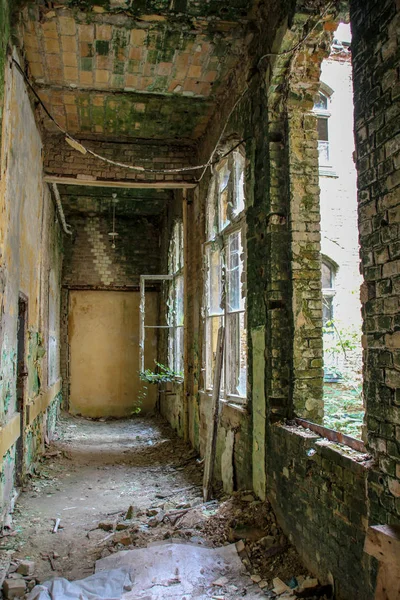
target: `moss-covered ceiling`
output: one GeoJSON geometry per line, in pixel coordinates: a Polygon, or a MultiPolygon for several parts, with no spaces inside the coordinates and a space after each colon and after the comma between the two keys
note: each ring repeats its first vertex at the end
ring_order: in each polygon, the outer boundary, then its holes
{"type": "MultiPolygon", "coordinates": [[[[48,108],[61,125],[74,134],[97,133],[104,139],[121,135],[131,137],[150,137],[166,139],[196,139],[202,134],[214,107],[218,92],[224,85],[229,73],[239,61],[243,51],[245,26],[250,0],[234,0],[230,2],[189,0],[70,0],[42,3],[38,0],[30,3],[21,11],[17,33],[20,47],[27,62],[29,73],[48,108]]],[[[49,120],[44,118],[45,127],[51,127],[49,120]]]]}

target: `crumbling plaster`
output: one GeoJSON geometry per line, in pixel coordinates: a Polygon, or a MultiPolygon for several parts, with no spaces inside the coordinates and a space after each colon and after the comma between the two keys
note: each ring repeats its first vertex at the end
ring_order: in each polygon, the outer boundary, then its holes
{"type": "MultiPolygon", "coordinates": [[[[47,356],[48,334],[48,312],[49,274],[52,269],[58,284],[61,271],[61,240],[52,199],[47,185],[43,183],[42,144],[23,79],[11,66],[11,58],[8,56],[6,65],[3,132],[2,139],[0,194],[2,214],[0,236],[2,262],[1,327],[1,393],[0,404],[1,434],[8,441],[9,447],[2,446],[0,497],[0,509],[2,516],[10,500],[16,480],[16,442],[20,439],[21,450],[23,454],[20,477],[24,477],[32,468],[39,453],[44,450],[44,436],[51,437],[55,418],[47,418],[47,411],[53,414],[60,400],[58,376],[51,386],[48,382],[48,363],[47,356]],[[25,362],[27,374],[24,393],[25,400],[21,419],[18,412],[17,397],[17,351],[18,299],[22,292],[28,303],[25,362]]],[[[53,329],[58,330],[57,313],[53,319],[53,329]]],[[[56,375],[59,367],[55,364],[52,368],[56,375]]],[[[59,284],[54,299],[59,298],[59,284]]]]}

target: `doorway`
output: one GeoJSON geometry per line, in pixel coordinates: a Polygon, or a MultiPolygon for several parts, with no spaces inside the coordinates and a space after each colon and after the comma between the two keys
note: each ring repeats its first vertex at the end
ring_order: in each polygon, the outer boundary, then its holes
{"type": "MultiPolygon", "coordinates": [[[[157,400],[156,386],[148,386],[145,395],[140,394],[142,383],[139,377],[139,315],[140,293],[135,291],[77,291],[70,291],[68,331],[70,350],[70,386],[69,409],[72,414],[95,418],[104,417],[126,417],[136,412],[135,408],[140,408],[141,413],[151,412],[154,408],[157,400]]],[[[154,368],[154,362],[157,358],[157,333],[149,328],[146,335],[145,368],[154,368]]],[[[148,293],[146,313],[153,324],[157,322],[158,310],[158,292],[148,293]]]]}

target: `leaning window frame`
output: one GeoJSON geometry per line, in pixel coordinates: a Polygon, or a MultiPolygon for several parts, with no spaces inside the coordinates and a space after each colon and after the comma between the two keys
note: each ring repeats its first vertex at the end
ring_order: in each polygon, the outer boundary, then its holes
{"type": "MultiPolygon", "coordinates": [[[[243,170],[245,158],[240,152],[235,152],[216,168],[209,186],[206,209],[206,220],[207,224],[206,241],[203,245],[203,253],[207,275],[205,289],[205,333],[204,388],[207,393],[212,393],[212,368],[209,357],[211,340],[208,339],[209,324],[211,319],[220,318],[225,326],[225,335],[227,340],[229,315],[236,313],[244,315],[245,330],[247,330],[246,281],[246,249],[244,243],[246,236],[246,219],[243,193],[239,195],[238,172],[236,158],[242,162],[243,170]],[[227,266],[228,246],[230,237],[236,233],[240,233],[241,256],[243,254],[242,267],[242,275],[245,275],[240,280],[240,294],[243,301],[243,308],[230,310],[228,306],[228,287],[227,266]],[[220,251],[220,266],[219,277],[221,296],[220,310],[210,310],[210,264],[209,257],[214,248],[220,251]],[[227,165],[230,172],[227,210],[228,222],[222,223],[221,216],[219,175],[227,165]],[[241,211],[236,213],[233,198],[241,204],[241,211]]],[[[228,393],[228,384],[230,376],[229,367],[229,345],[225,344],[226,349],[223,367],[223,377],[221,387],[220,400],[239,405],[246,405],[248,396],[247,383],[248,378],[247,367],[248,348],[246,339],[246,389],[244,395],[228,393]]]]}

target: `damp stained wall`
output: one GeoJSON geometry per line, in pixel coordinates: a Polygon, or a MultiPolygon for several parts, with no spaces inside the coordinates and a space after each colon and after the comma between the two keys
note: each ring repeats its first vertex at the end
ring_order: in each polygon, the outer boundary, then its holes
{"type": "MultiPolygon", "coordinates": [[[[20,456],[18,463],[21,477],[25,476],[32,468],[37,457],[43,449],[45,436],[51,437],[55,422],[54,414],[60,401],[59,362],[58,357],[59,327],[60,278],[62,254],[62,240],[50,192],[43,180],[42,143],[22,76],[12,67],[11,58],[6,57],[1,162],[0,197],[1,310],[0,365],[1,369],[0,394],[0,516],[4,516],[16,483],[17,471],[16,447],[18,442],[20,456]],[[18,301],[21,293],[28,304],[26,328],[25,361],[24,406],[19,414],[17,402],[17,349],[18,301]],[[49,310],[51,315],[52,341],[50,381],[48,363],[49,329],[49,310]],[[49,303],[49,279],[53,281],[49,303]]],[[[19,60],[18,54],[14,53],[14,59],[19,60]]]]}
{"type": "MultiPolygon", "coordinates": [[[[95,418],[102,417],[130,417],[138,407],[144,413],[154,410],[157,397],[156,385],[147,385],[146,395],[141,393],[143,386],[139,376],[139,319],[140,292],[132,291],[128,292],[108,291],[75,291],[70,291],[69,300],[70,304],[68,329],[70,349],[70,386],[69,409],[71,413],[95,418]]],[[[157,330],[147,330],[145,341],[145,368],[152,369],[157,355],[157,330]]],[[[158,312],[158,292],[146,292],[146,325],[155,324],[158,312]]]]}

